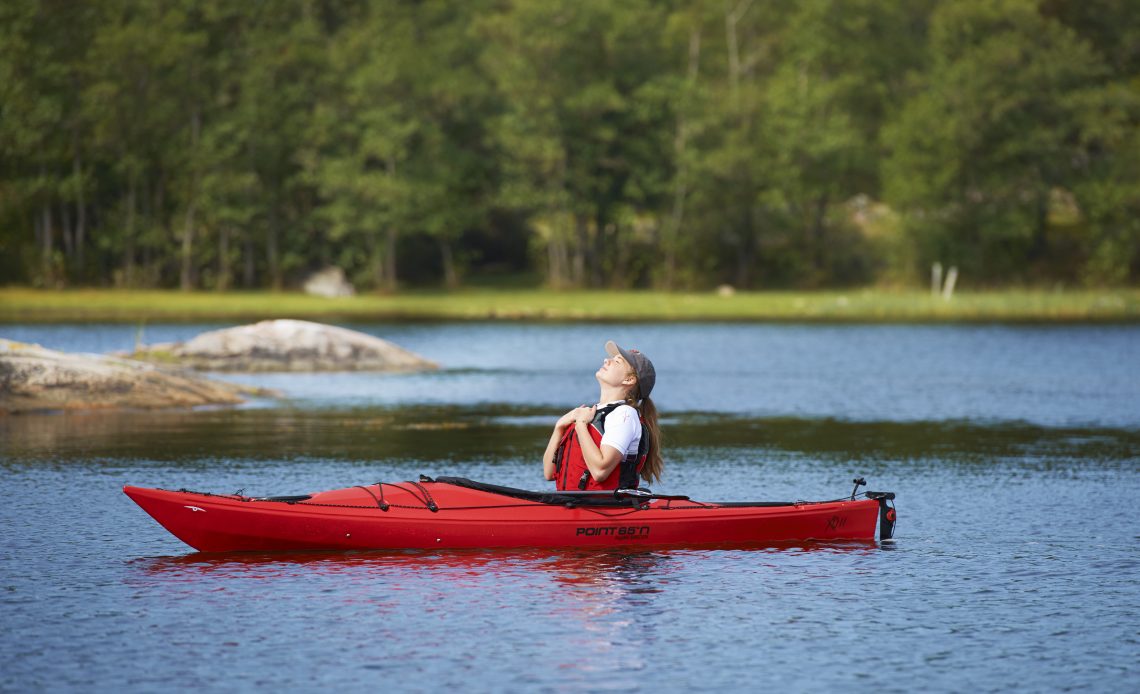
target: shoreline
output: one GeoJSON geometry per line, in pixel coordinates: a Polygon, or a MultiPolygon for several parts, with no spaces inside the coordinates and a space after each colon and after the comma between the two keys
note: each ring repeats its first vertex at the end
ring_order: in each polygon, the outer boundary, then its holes
{"type": "Polygon", "coordinates": [[[420,290],[329,299],[296,292],[183,292],[176,290],[131,290],[97,289],[48,290],[0,287],[0,324],[33,323],[116,323],[221,321],[284,318],[353,322],[378,321],[708,322],[835,323],[900,323],[1127,324],[1140,323],[1140,289],[1059,291],[1013,289],[957,293],[949,302],[931,296],[928,292],[873,289],[802,291],[741,291],[726,297],[713,292],[667,292],[644,290],[577,290],[573,291],[474,289],[452,291],[420,290]]]}

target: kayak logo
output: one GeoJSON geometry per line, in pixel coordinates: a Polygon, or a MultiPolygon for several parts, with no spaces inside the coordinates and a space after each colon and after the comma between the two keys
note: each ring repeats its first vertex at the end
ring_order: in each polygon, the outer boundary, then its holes
{"type": "Polygon", "coordinates": [[[206,510],[196,506],[187,505],[183,507],[193,512],[206,512],[204,511],[206,510]]]}
{"type": "Polygon", "coordinates": [[[847,521],[846,516],[833,515],[827,522],[828,529],[834,531],[844,527],[847,521]]]}
{"type": "Polygon", "coordinates": [[[576,529],[576,536],[603,536],[627,538],[632,537],[648,537],[650,532],[650,526],[607,526],[603,527],[580,527],[576,529]]]}

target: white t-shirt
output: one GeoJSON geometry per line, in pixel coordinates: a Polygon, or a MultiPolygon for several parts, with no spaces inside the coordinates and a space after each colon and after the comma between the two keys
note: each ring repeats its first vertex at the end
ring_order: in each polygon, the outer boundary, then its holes
{"type": "MultiPolygon", "coordinates": [[[[641,423],[637,410],[631,406],[623,404],[611,411],[605,418],[603,436],[601,440],[601,445],[607,445],[621,452],[625,458],[637,454],[641,433],[641,423]]],[[[598,403],[598,409],[613,403],[598,403]]]]}

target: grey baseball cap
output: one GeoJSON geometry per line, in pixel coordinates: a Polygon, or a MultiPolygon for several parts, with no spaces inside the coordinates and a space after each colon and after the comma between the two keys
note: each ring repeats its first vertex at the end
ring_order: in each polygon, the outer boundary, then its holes
{"type": "Polygon", "coordinates": [[[620,354],[636,373],[639,387],[639,399],[648,398],[655,384],[655,368],[647,356],[635,349],[623,349],[610,339],[605,345],[606,352],[612,356],[620,354]]]}

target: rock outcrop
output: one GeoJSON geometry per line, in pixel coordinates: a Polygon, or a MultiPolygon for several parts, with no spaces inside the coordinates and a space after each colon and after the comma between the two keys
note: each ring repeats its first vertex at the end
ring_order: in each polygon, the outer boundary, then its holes
{"type": "Polygon", "coordinates": [[[331,298],[354,296],[355,290],[352,284],[348,282],[343,270],[338,267],[328,267],[309,276],[303,284],[303,289],[307,294],[331,298]]]}
{"type": "Polygon", "coordinates": [[[370,335],[338,327],[297,320],[270,320],[254,324],[204,333],[184,343],[165,343],[141,348],[133,354],[134,358],[172,364],[204,371],[251,372],[381,371],[411,371],[437,369],[435,363],[387,341],[370,335]]]}
{"type": "Polygon", "coordinates": [[[212,404],[237,404],[245,401],[241,394],[253,392],[250,388],[209,380],[192,373],[181,373],[151,364],[107,356],[63,353],[35,345],[0,339],[0,414],[44,410],[68,410],[106,408],[144,408],[189,407],[212,404]]]}

